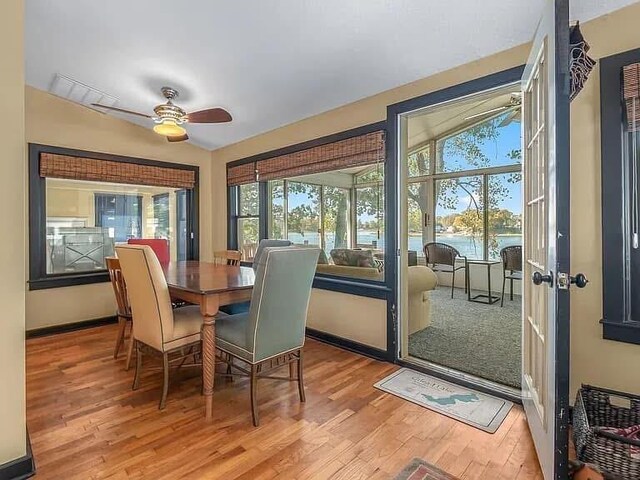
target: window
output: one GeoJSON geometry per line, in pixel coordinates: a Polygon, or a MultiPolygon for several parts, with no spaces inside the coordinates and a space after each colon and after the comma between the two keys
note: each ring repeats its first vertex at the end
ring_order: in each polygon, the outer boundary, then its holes
{"type": "MultiPolygon", "coordinates": [[[[175,181],[167,177],[174,169],[167,164],[37,145],[30,145],[30,289],[37,289],[109,281],[104,258],[115,254],[115,247],[133,238],[162,238],[169,241],[171,261],[195,258],[197,235],[195,228],[194,188],[180,188],[152,185],[152,177],[160,170],[160,183],[175,181]],[[123,183],[82,179],[83,174],[89,177],[99,175],[102,158],[110,165],[104,169],[109,178],[116,178],[120,170],[125,172],[121,177],[126,183],[138,178],[147,184],[123,183]],[[123,168],[112,168],[113,163],[125,163],[123,168]],[[59,178],[66,172],[76,178],[59,178]],[[44,158],[55,158],[54,162],[45,163],[44,158]],[[63,165],[67,158],[73,167],[63,165]]],[[[188,170],[193,181],[198,167],[177,167],[177,176],[188,170]]]]}
{"type": "MultiPolygon", "coordinates": [[[[450,133],[446,133],[414,148],[408,155],[408,249],[423,256],[423,246],[430,241],[438,241],[455,247],[462,255],[472,259],[499,259],[499,252],[505,245],[522,245],[521,226],[521,158],[519,109],[510,109],[487,119],[472,121],[450,133]]],[[[416,119],[424,125],[425,119],[416,119]]]]}
{"type": "Polygon", "coordinates": [[[600,60],[600,80],[602,151],[602,204],[603,306],[603,337],[607,339],[640,344],[640,198],[638,184],[640,153],[640,48],[612,56],[600,60]]]}
{"type": "Polygon", "coordinates": [[[321,187],[319,186],[300,182],[287,182],[287,216],[286,220],[287,230],[287,239],[295,244],[304,245],[320,246],[320,197],[321,187]]]}
{"type": "Polygon", "coordinates": [[[245,260],[252,260],[259,241],[259,187],[258,183],[251,183],[238,186],[237,192],[237,237],[238,246],[245,260]]]}

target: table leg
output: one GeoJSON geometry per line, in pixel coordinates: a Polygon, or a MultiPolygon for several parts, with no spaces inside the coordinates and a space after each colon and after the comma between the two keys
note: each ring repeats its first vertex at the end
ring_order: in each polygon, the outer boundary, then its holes
{"type": "Polygon", "coordinates": [[[205,417],[208,421],[212,418],[213,410],[213,398],[215,371],[215,315],[218,310],[218,303],[217,298],[206,297],[201,300],[201,312],[203,316],[202,339],[202,359],[203,381],[203,391],[205,399],[205,417]]]}

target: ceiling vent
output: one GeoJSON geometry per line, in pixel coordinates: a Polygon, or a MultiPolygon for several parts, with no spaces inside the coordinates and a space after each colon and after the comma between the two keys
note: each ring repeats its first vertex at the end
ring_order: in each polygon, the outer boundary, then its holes
{"type": "Polygon", "coordinates": [[[113,106],[117,103],[118,99],[96,89],[61,74],[56,74],[50,86],[49,92],[55,95],[95,110],[100,111],[91,105],[93,103],[98,103],[109,106],[113,106]]]}

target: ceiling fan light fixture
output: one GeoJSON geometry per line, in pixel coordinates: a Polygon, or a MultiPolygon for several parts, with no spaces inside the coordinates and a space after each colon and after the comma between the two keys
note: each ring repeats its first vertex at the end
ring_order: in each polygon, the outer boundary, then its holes
{"type": "Polygon", "coordinates": [[[184,128],[177,124],[177,122],[173,119],[170,118],[166,119],[162,119],[160,123],[159,123],[153,127],[154,132],[167,137],[180,136],[185,135],[186,131],[184,128]]]}

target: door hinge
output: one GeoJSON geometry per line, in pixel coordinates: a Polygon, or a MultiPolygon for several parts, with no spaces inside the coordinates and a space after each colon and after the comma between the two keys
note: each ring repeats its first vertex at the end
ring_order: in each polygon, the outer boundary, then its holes
{"type": "Polygon", "coordinates": [[[558,272],[556,278],[556,284],[558,289],[564,290],[568,290],[570,286],[570,278],[569,274],[561,272],[558,272]]]}

